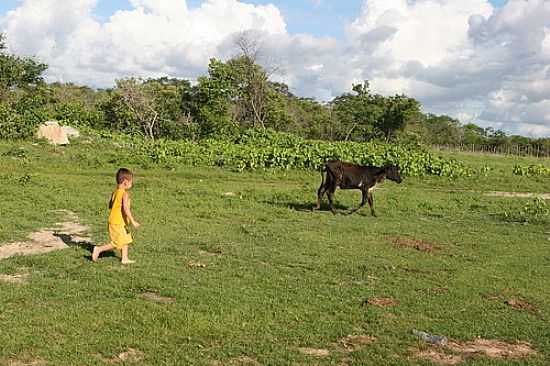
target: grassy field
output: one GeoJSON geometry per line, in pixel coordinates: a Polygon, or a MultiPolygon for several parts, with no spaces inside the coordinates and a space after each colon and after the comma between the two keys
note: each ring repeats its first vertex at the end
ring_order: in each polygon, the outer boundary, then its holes
{"type": "MultiPolygon", "coordinates": [[[[136,244],[129,253],[138,263],[125,268],[111,255],[92,265],[86,245],[48,254],[0,260],[0,274],[29,273],[28,284],[0,283],[0,365],[105,365],[109,364],[164,365],[432,365],[430,361],[416,358],[415,353],[428,347],[411,333],[415,329],[442,335],[463,343],[480,338],[510,342],[530,342],[538,355],[523,359],[494,359],[481,355],[465,358],[464,365],[548,365],[550,361],[550,244],[546,216],[521,216],[531,199],[485,196],[488,191],[547,192],[550,179],[512,176],[514,163],[529,164],[537,160],[461,154],[455,158],[469,165],[488,165],[494,168],[486,177],[460,178],[406,178],[401,186],[388,181],[374,192],[378,218],[369,217],[368,208],[353,216],[311,211],[320,179],[319,173],[299,171],[232,172],[224,169],[179,167],[172,170],[117,160],[116,148],[103,144],[76,144],[61,149],[41,144],[0,142],[0,244],[23,239],[30,233],[63,220],[58,210],[72,210],[90,229],[93,244],[106,242],[107,201],[114,184],[113,174],[120,165],[129,165],[137,175],[132,195],[135,215],[144,226],[134,233],[136,244]],[[370,336],[369,345],[346,344],[345,336],[370,336]],[[524,302],[524,308],[519,310],[505,303],[513,299],[524,302]],[[317,349],[320,355],[307,355],[303,348],[317,349]],[[387,298],[386,305],[373,304],[387,298]]],[[[359,192],[336,192],[339,210],[358,204],[359,192]]]]}

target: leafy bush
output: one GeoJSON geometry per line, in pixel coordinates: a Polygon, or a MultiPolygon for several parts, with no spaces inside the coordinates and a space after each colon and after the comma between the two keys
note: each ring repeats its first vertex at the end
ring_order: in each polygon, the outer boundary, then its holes
{"type": "Polygon", "coordinates": [[[270,168],[289,169],[312,169],[319,170],[328,159],[339,159],[363,165],[383,166],[389,164],[399,165],[404,175],[413,176],[431,175],[451,177],[456,177],[472,175],[474,171],[465,167],[453,159],[448,159],[433,155],[426,151],[413,146],[401,146],[372,142],[365,143],[349,142],[329,142],[304,139],[294,135],[269,131],[249,130],[234,138],[202,140],[198,143],[164,140],[150,141],[135,137],[118,137],[125,146],[139,156],[145,157],[154,163],[172,166],[177,164],[211,166],[226,166],[241,170],[250,170],[270,168]]]}
{"type": "Polygon", "coordinates": [[[24,139],[33,136],[40,119],[39,114],[32,110],[28,110],[21,114],[13,108],[5,104],[0,104],[0,139],[24,139]]]}
{"type": "Polygon", "coordinates": [[[533,165],[525,166],[515,165],[513,172],[515,175],[524,176],[539,176],[550,175],[550,168],[548,168],[541,164],[537,164],[539,165],[533,165]]]}
{"type": "Polygon", "coordinates": [[[504,212],[503,216],[505,220],[510,222],[529,223],[534,224],[539,223],[545,223],[549,221],[550,215],[550,207],[544,199],[537,197],[524,205],[520,210],[508,212],[504,212]]]}

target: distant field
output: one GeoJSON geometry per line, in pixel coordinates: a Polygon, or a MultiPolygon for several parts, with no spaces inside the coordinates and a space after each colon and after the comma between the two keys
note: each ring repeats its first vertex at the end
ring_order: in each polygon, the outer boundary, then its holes
{"type": "MultiPolygon", "coordinates": [[[[301,365],[431,365],[428,355],[469,365],[548,365],[550,361],[550,251],[548,211],[544,202],[528,198],[488,196],[488,191],[550,193],[550,178],[513,176],[514,164],[550,164],[549,160],[462,154],[453,157],[471,167],[491,166],[488,176],[454,179],[434,177],[406,178],[402,185],[386,182],[373,193],[379,218],[371,218],[367,208],[355,216],[333,215],[326,211],[311,212],[321,175],[310,171],[262,171],[238,173],[227,169],[178,167],[170,169],[117,160],[116,149],[105,143],[72,145],[62,149],[40,144],[0,142],[0,244],[24,240],[29,234],[64,220],[61,210],[76,212],[81,223],[88,225],[92,243],[104,243],[106,237],[107,200],[113,187],[113,174],[120,165],[127,165],[138,174],[132,194],[135,214],[144,226],[135,232],[136,244],[130,253],[138,264],[123,268],[115,257],[106,257],[92,265],[86,245],[46,254],[0,260],[0,365],[301,365]],[[528,342],[536,354],[523,358],[493,358],[452,348],[431,348],[412,334],[414,329],[448,337],[462,345],[480,338],[505,342],[510,351],[517,342],[528,342]],[[1,279],[20,278],[19,283],[1,279]]],[[[340,212],[359,203],[359,192],[336,192],[337,206],[340,212]]]]}

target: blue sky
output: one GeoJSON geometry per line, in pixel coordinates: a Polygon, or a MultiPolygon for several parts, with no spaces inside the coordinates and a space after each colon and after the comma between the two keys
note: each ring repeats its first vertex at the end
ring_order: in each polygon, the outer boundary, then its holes
{"type": "MultiPolygon", "coordinates": [[[[291,34],[302,33],[308,33],[317,36],[332,36],[340,38],[344,32],[344,25],[355,18],[360,11],[362,0],[321,0],[319,5],[315,5],[315,1],[311,0],[243,0],[243,2],[254,4],[274,4],[281,10],[287,23],[288,30],[291,34]]],[[[99,19],[106,19],[117,10],[124,9],[130,9],[131,6],[127,0],[98,0],[98,5],[96,9],[96,14],[99,19]]],[[[3,14],[9,10],[15,8],[23,0],[0,0],[0,14],[3,14]]],[[[190,7],[198,7],[203,0],[188,0],[187,2],[190,7]]],[[[494,5],[501,6],[507,1],[505,0],[490,0],[494,5]]]]}

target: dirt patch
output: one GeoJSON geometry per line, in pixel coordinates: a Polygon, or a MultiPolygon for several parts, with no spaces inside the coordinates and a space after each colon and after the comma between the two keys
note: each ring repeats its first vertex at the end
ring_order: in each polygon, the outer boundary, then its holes
{"type": "Polygon", "coordinates": [[[28,236],[29,241],[21,242],[16,242],[0,245],[0,260],[16,256],[24,256],[49,253],[53,251],[62,250],[68,248],[70,244],[78,244],[89,243],[91,239],[85,235],[89,228],[79,223],[78,218],[75,214],[69,211],[61,211],[65,214],[67,221],[57,223],[54,228],[48,229],[43,229],[28,236]]]}
{"type": "Polygon", "coordinates": [[[440,251],[441,247],[425,241],[417,239],[405,237],[401,237],[388,237],[387,239],[391,241],[394,245],[400,248],[414,249],[423,252],[431,252],[440,251]]]}
{"type": "Polygon", "coordinates": [[[165,304],[171,304],[175,302],[177,300],[173,297],[168,297],[162,296],[155,292],[146,292],[142,294],[141,293],[141,297],[146,300],[158,303],[165,304]]]}
{"type": "Polygon", "coordinates": [[[458,365],[464,361],[463,357],[459,355],[452,355],[433,350],[427,350],[416,353],[415,357],[419,359],[424,359],[429,360],[433,363],[437,365],[458,365]]]}
{"type": "Polygon", "coordinates": [[[330,356],[330,351],[326,349],[305,348],[304,348],[298,348],[298,351],[303,354],[320,358],[324,358],[330,356]]]}
{"type": "Polygon", "coordinates": [[[483,196],[492,197],[515,198],[541,198],[545,200],[550,200],[550,193],[542,193],[520,192],[501,192],[496,191],[492,192],[486,192],[483,196]]]}
{"type": "Polygon", "coordinates": [[[524,300],[516,298],[512,298],[512,299],[506,301],[506,304],[519,311],[525,311],[533,313],[537,312],[536,311],[536,307],[533,305],[524,300]]]}
{"type": "Polygon", "coordinates": [[[241,357],[234,358],[229,361],[230,366],[231,365],[244,365],[261,366],[261,363],[260,363],[256,360],[248,356],[239,356],[241,357]]]}
{"type": "Polygon", "coordinates": [[[508,343],[495,340],[478,339],[472,342],[463,343],[457,342],[449,342],[447,347],[453,351],[458,353],[469,354],[484,354],[490,358],[505,359],[518,359],[527,357],[536,354],[536,352],[528,342],[508,343]]]}
{"type": "Polygon", "coordinates": [[[355,352],[375,342],[377,338],[373,337],[364,335],[357,336],[348,336],[343,338],[338,341],[338,345],[343,348],[347,352],[355,352]]]}
{"type": "Polygon", "coordinates": [[[366,299],[363,303],[363,305],[369,305],[381,307],[393,307],[398,305],[397,301],[391,298],[373,298],[369,299],[366,299]]]}
{"type": "Polygon", "coordinates": [[[44,366],[48,364],[44,360],[39,360],[23,361],[17,360],[8,360],[6,365],[9,366],[44,366]]]}
{"type": "Polygon", "coordinates": [[[428,359],[436,364],[443,365],[456,365],[461,363],[470,358],[480,355],[494,359],[523,359],[532,356],[537,355],[537,352],[532,348],[531,344],[524,342],[510,343],[494,340],[478,339],[474,341],[465,343],[459,342],[449,342],[446,347],[433,348],[426,350],[418,351],[415,356],[417,358],[428,359]],[[456,354],[448,354],[443,351],[448,350],[456,354]]]}
{"type": "Polygon", "coordinates": [[[17,273],[19,274],[8,275],[4,274],[0,274],[0,282],[8,283],[13,284],[24,284],[28,283],[28,278],[31,276],[27,273],[17,273]]]}
{"type": "Polygon", "coordinates": [[[100,356],[100,357],[104,362],[112,364],[127,363],[137,363],[143,361],[144,357],[144,353],[136,349],[130,348],[123,352],[118,355],[111,358],[107,358],[100,356]]]}

